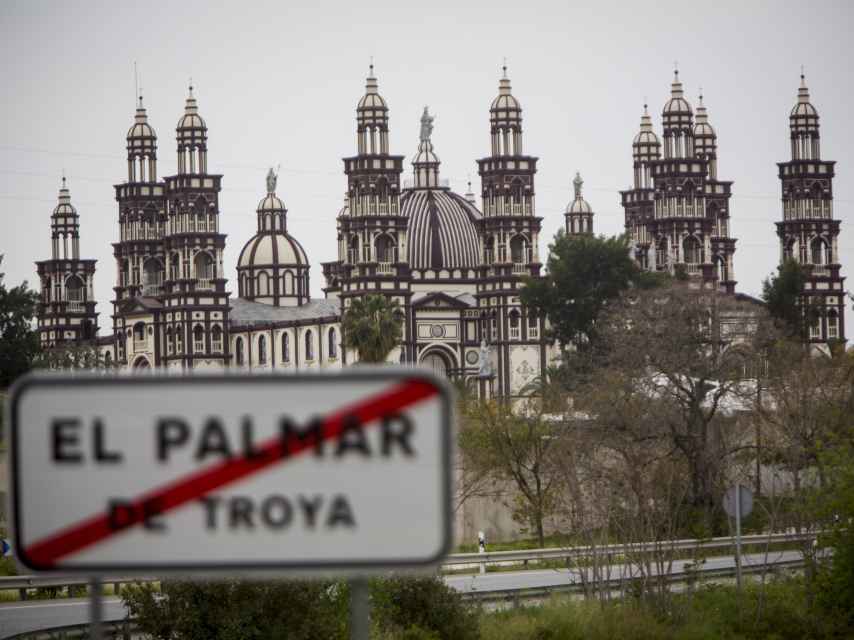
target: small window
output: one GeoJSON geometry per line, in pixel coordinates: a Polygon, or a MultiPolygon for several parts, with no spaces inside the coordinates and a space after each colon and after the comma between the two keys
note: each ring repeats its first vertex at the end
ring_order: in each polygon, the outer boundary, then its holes
{"type": "Polygon", "coordinates": [[[217,353],[222,353],[223,349],[223,331],[219,325],[215,325],[212,330],[211,335],[211,348],[212,352],[217,353]]]}
{"type": "Polygon", "coordinates": [[[258,341],[258,361],[259,365],[265,365],[267,361],[266,336],[260,335],[258,341]]]}
{"type": "Polygon", "coordinates": [[[205,341],[204,330],[202,325],[198,324],[194,326],[193,335],[193,347],[194,353],[203,353],[205,350],[205,341]]]}
{"type": "Polygon", "coordinates": [[[330,328],[328,332],[328,355],[330,359],[337,357],[337,337],[336,333],[335,328],[330,328]]]}
{"type": "Polygon", "coordinates": [[[283,332],[281,335],[281,356],[282,362],[286,363],[290,362],[290,352],[289,337],[289,333],[283,332]]]}
{"type": "Polygon", "coordinates": [[[238,337],[235,342],[235,354],[236,364],[242,366],[244,363],[243,340],[241,337],[238,337]]]}
{"type": "Polygon", "coordinates": [[[314,360],[314,355],[313,334],[311,330],[307,330],[305,334],[305,358],[309,361],[314,360]]]}

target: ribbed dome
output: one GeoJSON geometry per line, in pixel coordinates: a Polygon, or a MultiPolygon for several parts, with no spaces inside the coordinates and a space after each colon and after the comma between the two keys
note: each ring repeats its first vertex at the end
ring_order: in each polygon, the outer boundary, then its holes
{"type": "Polygon", "coordinates": [[[256,235],[248,241],[241,252],[238,263],[238,268],[270,266],[274,265],[285,266],[304,266],[308,264],[308,259],[304,249],[293,237],[285,233],[266,233],[256,235]]]}
{"type": "Polygon", "coordinates": [[[269,193],[259,202],[256,210],[260,213],[263,212],[280,212],[285,210],[285,206],[282,200],[278,198],[275,194],[269,193]]]}
{"type": "Polygon", "coordinates": [[[693,132],[695,137],[714,138],[716,137],[716,133],[713,127],[709,124],[707,111],[703,103],[703,96],[700,94],[695,123],[693,132]]]}
{"type": "Polygon", "coordinates": [[[633,140],[633,145],[638,146],[648,146],[652,145],[656,146],[660,145],[660,140],[654,131],[651,119],[648,112],[648,108],[646,104],[644,104],[644,112],[642,116],[640,130],[633,140]]]}
{"type": "Polygon", "coordinates": [[[75,208],[70,201],[70,192],[66,185],[66,179],[63,175],[61,188],[59,192],[58,203],[54,209],[52,215],[54,217],[74,217],[78,215],[75,208]]]}
{"type": "Polygon", "coordinates": [[[565,214],[592,214],[593,212],[591,207],[587,201],[582,197],[582,189],[583,181],[578,171],[573,181],[575,198],[566,208],[565,214]]]}
{"type": "Polygon", "coordinates": [[[522,108],[520,103],[512,94],[511,84],[506,74],[506,65],[503,68],[503,76],[499,82],[499,92],[496,98],[492,102],[490,108],[490,122],[493,127],[515,126],[519,126],[521,122],[521,114],[522,108]]]}
{"type": "Polygon", "coordinates": [[[671,97],[665,105],[663,109],[663,115],[692,114],[692,109],[690,105],[684,97],[683,92],[682,84],[679,79],[678,70],[674,72],[674,80],[671,86],[671,97]]]}
{"type": "Polygon", "coordinates": [[[127,134],[128,145],[130,148],[132,140],[141,141],[134,144],[134,146],[142,146],[145,140],[156,139],[156,134],[154,130],[147,122],[147,113],[142,101],[142,96],[139,96],[139,102],[136,110],[135,119],[127,134]]]}
{"type": "Polygon", "coordinates": [[[401,213],[408,218],[408,262],[412,269],[447,269],[474,268],[479,265],[479,238],[477,226],[481,213],[464,198],[446,189],[415,189],[404,191],[401,197],[401,213]]]}
{"type": "Polygon", "coordinates": [[[388,121],[388,108],[385,101],[378,92],[378,83],[373,71],[373,64],[371,64],[368,78],[366,80],[365,93],[357,105],[357,123],[360,129],[377,126],[383,128],[387,127],[388,121]]]}
{"type": "Polygon", "coordinates": [[[180,131],[184,129],[207,129],[206,124],[202,117],[199,115],[197,102],[193,94],[192,84],[189,88],[189,94],[185,104],[185,112],[178,122],[176,128],[180,131]]]}
{"type": "Polygon", "coordinates": [[[808,87],[805,82],[805,77],[802,73],[801,78],[801,83],[798,94],[798,100],[792,109],[790,115],[791,119],[800,118],[818,118],[818,113],[815,107],[811,104],[808,87]]]}

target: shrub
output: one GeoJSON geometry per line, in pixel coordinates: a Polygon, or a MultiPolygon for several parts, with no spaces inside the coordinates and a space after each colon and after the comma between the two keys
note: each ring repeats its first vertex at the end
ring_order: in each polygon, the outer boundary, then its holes
{"type": "Polygon", "coordinates": [[[164,582],[160,593],[151,585],[129,586],[122,594],[131,615],[135,617],[143,634],[158,640],[258,640],[274,637],[292,640],[333,640],[346,638],[347,593],[340,584],[320,581],[285,581],[264,583],[258,582],[229,581],[200,583],[178,582],[164,582]]]}
{"type": "Polygon", "coordinates": [[[480,637],[477,612],[464,602],[460,594],[446,585],[439,577],[414,577],[392,576],[372,581],[371,586],[373,624],[381,632],[394,633],[396,638],[405,638],[409,640],[427,640],[434,638],[441,640],[476,640],[480,637]],[[405,632],[412,635],[399,635],[405,632]]]}

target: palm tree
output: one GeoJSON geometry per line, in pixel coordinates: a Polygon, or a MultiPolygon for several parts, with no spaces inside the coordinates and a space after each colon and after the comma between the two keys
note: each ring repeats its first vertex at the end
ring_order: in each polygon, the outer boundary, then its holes
{"type": "Polygon", "coordinates": [[[359,355],[359,361],[363,362],[378,363],[385,362],[389,354],[401,342],[403,319],[398,310],[398,303],[384,296],[375,294],[360,298],[353,299],[343,318],[342,326],[345,346],[355,349],[359,355]]]}

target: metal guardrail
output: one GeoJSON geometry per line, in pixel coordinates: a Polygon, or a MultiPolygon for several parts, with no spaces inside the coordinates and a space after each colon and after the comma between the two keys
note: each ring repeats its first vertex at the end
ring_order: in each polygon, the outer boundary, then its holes
{"type": "MultiPolygon", "coordinates": [[[[442,567],[452,567],[460,565],[491,564],[509,562],[522,562],[583,557],[593,555],[610,555],[615,556],[666,551],[718,550],[734,546],[734,537],[719,537],[708,539],[689,539],[636,543],[625,543],[597,546],[583,546],[547,548],[543,549],[457,554],[451,555],[443,561],[442,567]]],[[[742,546],[802,542],[812,542],[818,533],[805,534],[785,533],[742,535],[742,546]]]]}
{"type": "MultiPolygon", "coordinates": [[[[625,543],[597,546],[580,546],[492,552],[455,554],[448,556],[442,563],[442,568],[453,568],[468,565],[474,566],[482,564],[523,563],[547,560],[576,558],[594,555],[619,556],[666,551],[720,550],[731,547],[735,544],[732,536],[707,539],[690,539],[637,543],[625,543]]],[[[18,590],[25,600],[27,590],[41,588],[53,588],[58,589],[89,584],[89,576],[77,574],[39,574],[37,575],[7,576],[0,577],[0,590],[18,590]]],[[[817,534],[774,533],[742,536],[742,546],[803,542],[812,542],[817,534]]],[[[121,584],[158,581],[158,577],[127,576],[105,576],[102,580],[104,584],[114,584],[117,592],[121,584]]]]}

